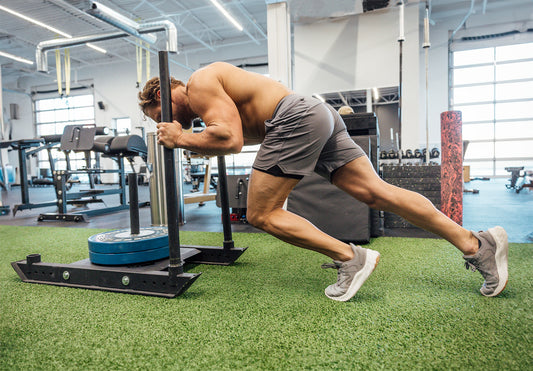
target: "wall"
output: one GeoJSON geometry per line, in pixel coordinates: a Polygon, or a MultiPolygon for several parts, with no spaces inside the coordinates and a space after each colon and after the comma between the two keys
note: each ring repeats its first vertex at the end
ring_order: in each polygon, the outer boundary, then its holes
{"type": "MultiPolygon", "coordinates": [[[[509,8],[504,2],[496,3],[488,2],[486,14],[478,11],[470,16],[454,37],[455,41],[452,45],[452,49],[471,49],[512,43],[533,41],[533,34],[529,32],[502,38],[489,38],[483,41],[467,42],[461,42],[460,38],[464,36],[471,36],[486,35],[514,30],[525,30],[533,27],[533,2],[529,1],[520,7],[509,8]]],[[[440,114],[449,109],[448,88],[448,41],[453,30],[457,29],[469,8],[465,5],[464,12],[446,19],[435,19],[435,24],[430,26],[430,36],[431,46],[429,50],[429,102],[430,148],[433,143],[440,143],[440,114]]],[[[425,78],[424,51],[420,48],[420,113],[419,122],[421,123],[419,132],[425,147],[425,78]]],[[[420,37],[423,41],[423,27],[421,23],[420,32],[420,37]]],[[[424,14],[421,10],[421,22],[424,14]]]]}
{"type": "MultiPolygon", "coordinates": [[[[395,86],[399,84],[398,10],[393,7],[382,10],[330,20],[330,19],[308,24],[295,24],[294,29],[294,89],[303,94],[323,93],[339,91],[395,86]]],[[[403,47],[403,75],[404,89],[402,142],[408,147],[418,143],[419,64],[418,49],[419,45],[418,28],[418,6],[405,7],[405,30],[406,40],[403,47]]]]}
{"type": "Polygon", "coordinates": [[[317,93],[325,93],[334,91],[353,90],[355,86],[355,70],[357,45],[354,41],[357,34],[358,22],[358,17],[347,17],[330,21],[321,21],[310,24],[294,24],[294,76],[293,87],[298,93],[310,95],[317,93]]]}
{"type": "MultiPolygon", "coordinates": [[[[22,93],[14,92],[4,90],[2,100],[4,112],[4,119],[6,130],[4,140],[9,140],[9,132],[8,128],[10,124],[8,121],[11,120],[11,135],[12,139],[33,138],[35,133],[33,123],[33,112],[31,99],[29,95],[22,93]],[[19,119],[10,118],[10,104],[14,104],[18,105],[19,119]]],[[[12,151],[2,150],[3,161],[5,165],[10,165],[17,169],[18,169],[18,155],[17,151],[12,151]]],[[[36,163],[36,159],[31,159],[28,163],[28,174],[33,175],[37,175],[36,163]]],[[[20,182],[17,171],[17,178],[16,182],[20,182]]]]}
{"type": "MultiPolygon", "coordinates": [[[[294,25],[294,90],[304,94],[323,93],[398,85],[399,78],[398,33],[398,11],[396,7],[363,14],[315,21],[314,23],[299,23],[294,25]]],[[[402,145],[404,149],[426,147],[425,61],[423,47],[423,31],[424,3],[405,6],[405,40],[403,48],[403,108],[402,145]]],[[[429,75],[429,147],[440,146],[440,113],[448,110],[448,40],[451,30],[458,28],[470,5],[466,2],[464,9],[446,13],[440,18],[435,18],[435,24],[430,27],[429,75]]],[[[482,35],[516,29],[523,30],[533,27],[533,3],[525,1],[523,6],[510,8],[504,2],[494,3],[488,2],[485,15],[480,11],[474,13],[456,35],[456,39],[465,35],[482,35]]],[[[532,33],[526,33],[498,40],[489,40],[490,43],[521,42],[531,41],[532,33]]],[[[455,42],[454,47],[481,47],[480,42],[459,45],[455,42]]],[[[387,138],[391,135],[384,133],[387,138]]]]}

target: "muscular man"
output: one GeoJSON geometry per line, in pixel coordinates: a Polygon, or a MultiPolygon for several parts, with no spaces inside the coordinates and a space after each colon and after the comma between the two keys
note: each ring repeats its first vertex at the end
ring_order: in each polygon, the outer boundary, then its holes
{"type": "Polygon", "coordinates": [[[315,99],[296,94],[272,79],[237,68],[229,64],[216,62],[193,73],[186,85],[172,78],[171,91],[173,122],[161,122],[159,78],[150,79],[139,96],[141,110],[158,124],[158,142],[169,148],[181,148],[208,155],[223,155],[239,153],[244,145],[261,144],[254,163],[248,191],[247,219],[251,224],[291,244],[321,253],[333,259],[333,263],[322,266],[338,269],[337,282],[327,287],[325,293],[331,299],[345,301],[353,297],[377,265],[380,256],[378,252],[342,242],[326,234],[301,217],[283,209],[284,201],[301,178],[314,171],[350,195],[375,209],[389,211],[401,216],[411,223],[446,239],[463,253],[467,268],[480,271],[485,280],[480,292],[486,296],[497,296],[505,287],[508,279],[507,266],[507,233],[499,226],[480,233],[468,231],[455,223],[439,211],[424,196],[390,185],[379,178],[365,154],[351,139],[339,114],[330,106],[315,99]],[[189,127],[192,120],[199,117],[205,122],[206,129],[199,133],[183,132],[183,126],[189,127]]]}

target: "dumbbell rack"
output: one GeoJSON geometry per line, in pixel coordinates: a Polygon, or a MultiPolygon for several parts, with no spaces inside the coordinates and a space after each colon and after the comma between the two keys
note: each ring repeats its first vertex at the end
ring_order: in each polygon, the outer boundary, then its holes
{"type": "MultiPolygon", "coordinates": [[[[223,155],[218,157],[222,217],[224,236],[223,246],[180,246],[177,207],[177,188],[176,183],[174,150],[164,148],[165,181],[167,193],[167,209],[169,252],[169,258],[149,263],[121,266],[104,266],[91,263],[89,258],[69,264],[42,263],[40,254],[29,254],[26,259],[10,263],[23,282],[45,284],[116,292],[164,297],[171,298],[179,295],[188,289],[202,273],[184,273],[184,263],[230,265],[248,248],[236,248],[232,239],[225,162],[223,155]]],[[[170,94],[170,78],[168,64],[168,51],[159,51],[159,59],[162,121],[171,122],[172,118],[170,94]]],[[[133,210],[138,208],[130,208],[130,230],[138,229],[138,217],[133,210]]],[[[138,204],[131,195],[138,192],[130,189],[130,204],[138,204]]],[[[129,181],[129,187],[137,187],[137,181],[129,181]]]]}

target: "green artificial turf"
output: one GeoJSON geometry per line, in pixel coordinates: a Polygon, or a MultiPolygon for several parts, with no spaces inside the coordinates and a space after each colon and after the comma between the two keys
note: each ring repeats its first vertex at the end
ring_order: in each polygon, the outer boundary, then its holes
{"type": "MultiPolygon", "coordinates": [[[[335,270],[320,270],[320,264],[329,260],[316,253],[293,247],[265,234],[234,234],[236,247],[250,246],[236,264],[227,267],[203,265],[194,266],[190,271],[204,273],[181,297],[170,299],[22,283],[10,265],[12,261],[24,259],[28,253],[41,253],[43,262],[70,263],[88,257],[87,237],[102,231],[89,229],[0,226],[0,370],[276,370],[321,369],[327,370],[418,369],[532,370],[533,365],[533,244],[510,244],[510,279],[507,289],[497,298],[484,298],[478,291],[483,280],[479,274],[465,270],[460,253],[442,239],[376,238],[368,246],[380,252],[382,257],[376,270],[354,298],[346,303],[329,300],[323,293],[324,288],[335,281],[335,270]]],[[[220,245],[222,233],[181,232],[182,244],[220,245]]]]}

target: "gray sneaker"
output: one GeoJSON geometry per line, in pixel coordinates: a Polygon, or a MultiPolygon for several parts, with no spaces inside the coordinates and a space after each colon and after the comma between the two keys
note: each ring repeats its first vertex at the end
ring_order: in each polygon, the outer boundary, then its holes
{"type": "Polygon", "coordinates": [[[376,251],[364,248],[350,244],[355,255],[353,259],[345,262],[335,261],[323,264],[321,268],[333,268],[338,270],[338,279],[336,283],[329,286],[325,289],[325,293],[328,298],[339,301],[347,301],[353,297],[373,271],[379,262],[380,254],[376,251]]]}
{"type": "Polygon", "coordinates": [[[464,256],[466,268],[474,271],[478,270],[485,279],[480,291],[484,296],[496,296],[504,290],[508,281],[508,245],[507,234],[503,228],[498,226],[478,233],[472,232],[481,243],[479,250],[475,255],[464,256]]]}

